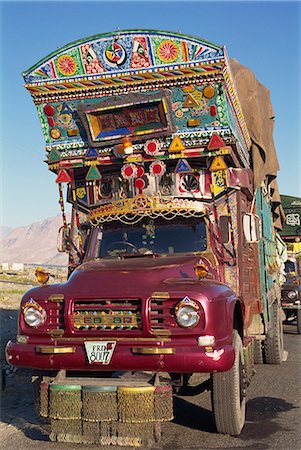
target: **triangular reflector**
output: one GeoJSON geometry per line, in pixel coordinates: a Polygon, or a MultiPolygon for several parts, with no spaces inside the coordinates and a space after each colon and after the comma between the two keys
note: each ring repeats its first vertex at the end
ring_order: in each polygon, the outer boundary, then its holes
{"type": "Polygon", "coordinates": [[[87,152],[85,156],[88,158],[91,157],[98,157],[98,153],[96,149],[92,147],[90,147],[87,152]]]}
{"type": "Polygon", "coordinates": [[[191,167],[185,159],[180,159],[176,167],[175,172],[178,173],[188,173],[192,171],[191,167]]]}
{"type": "Polygon", "coordinates": [[[212,135],[209,143],[207,147],[210,150],[218,149],[225,146],[226,145],[222,138],[216,133],[212,133],[214,134],[212,135]]]}
{"type": "Polygon", "coordinates": [[[224,160],[221,156],[216,156],[210,166],[209,170],[212,172],[218,171],[220,170],[224,170],[228,168],[224,160]]]}
{"type": "Polygon", "coordinates": [[[185,150],[185,147],[182,141],[179,136],[176,136],[172,141],[168,149],[169,152],[177,152],[185,150]]]}
{"type": "Polygon", "coordinates": [[[56,162],[60,160],[60,155],[55,151],[57,150],[52,149],[49,155],[49,157],[48,161],[51,162],[56,162]]]}
{"type": "Polygon", "coordinates": [[[90,167],[85,179],[88,180],[97,180],[101,178],[101,176],[99,171],[96,166],[90,166],[90,167]]]}
{"type": "Polygon", "coordinates": [[[56,179],[56,183],[64,183],[71,182],[71,179],[68,173],[65,169],[61,169],[58,174],[57,178],[56,179]]]}

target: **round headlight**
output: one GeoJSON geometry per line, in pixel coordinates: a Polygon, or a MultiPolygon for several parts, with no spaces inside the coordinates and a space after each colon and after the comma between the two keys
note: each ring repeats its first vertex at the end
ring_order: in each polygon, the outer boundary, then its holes
{"type": "Polygon", "coordinates": [[[297,292],[292,290],[293,291],[288,291],[287,293],[287,297],[292,300],[296,298],[297,296],[297,292]]]}
{"type": "Polygon", "coordinates": [[[180,326],[185,327],[194,327],[199,321],[200,317],[197,311],[193,306],[187,305],[188,306],[183,306],[179,308],[176,312],[177,323],[178,322],[180,326]]]}
{"type": "Polygon", "coordinates": [[[27,325],[31,326],[32,327],[38,327],[43,324],[46,318],[46,313],[44,313],[32,307],[28,307],[24,312],[24,319],[27,325]]]}

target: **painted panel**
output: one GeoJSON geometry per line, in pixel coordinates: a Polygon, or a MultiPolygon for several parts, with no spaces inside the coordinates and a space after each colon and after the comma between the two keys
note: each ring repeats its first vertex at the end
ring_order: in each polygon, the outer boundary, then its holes
{"type": "Polygon", "coordinates": [[[121,31],[104,35],[93,36],[70,44],[53,53],[24,73],[25,81],[31,83],[46,80],[80,77],[85,75],[122,72],[132,70],[161,67],[192,62],[201,62],[224,58],[223,47],[199,39],[170,32],[131,30],[133,31],[121,31]]]}

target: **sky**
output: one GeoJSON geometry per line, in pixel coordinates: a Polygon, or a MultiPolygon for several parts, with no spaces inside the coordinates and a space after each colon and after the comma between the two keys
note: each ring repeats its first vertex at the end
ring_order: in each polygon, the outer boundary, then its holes
{"type": "Polygon", "coordinates": [[[37,113],[30,94],[26,91],[21,73],[52,52],[72,41],[93,35],[123,29],[152,29],[174,31],[192,35],[219,45],[225,45],[230,58],[235,58],[254,72],[258,80],[269,89],[275,114],[274,139],[280,166],[278,177],[279,190],[281,194],[301,197],[301,172],[300,105],[301,3],[286,1],[251,2],[237,1],[230,2],[226,1],[139,1],[135,2],[123,1],[65,1],[57,2],[49,1],[17,2],[0,0],[0,43],[1,47],[0,72],[1,105],[0,112],[0,156],[1,170],[0,199],[1,203],[0,225],[14,228],[42,220],[60,213],[55,175],[48,171],[45,161],[45,145],[37,113]]]}

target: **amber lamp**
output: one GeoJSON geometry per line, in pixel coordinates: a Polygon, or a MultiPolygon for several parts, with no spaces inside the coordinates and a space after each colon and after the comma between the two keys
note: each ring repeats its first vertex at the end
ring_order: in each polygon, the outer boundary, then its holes
{"type": "Polygon", "coordinates": [[[49,279],[49,275],[43,267],[38,267],[35,272],[35,274],[39,283],[42,284],[46,284],[49,279]]]}
{"type": "Polygon", "coordinates": [[[208,274],[208,268],[203,264],[197,264],[194,268],[195,274],[198,279],[200,279],[205,278],[208,274]]]}
{"type": "Polygon", "coordinates": [[[123,139],[122,144],[123,142],[124,153],[127,155],[129,155],[133,153],[133,149],[132,140],[131,142],[130,138],[127,137],[123,139]]]}

